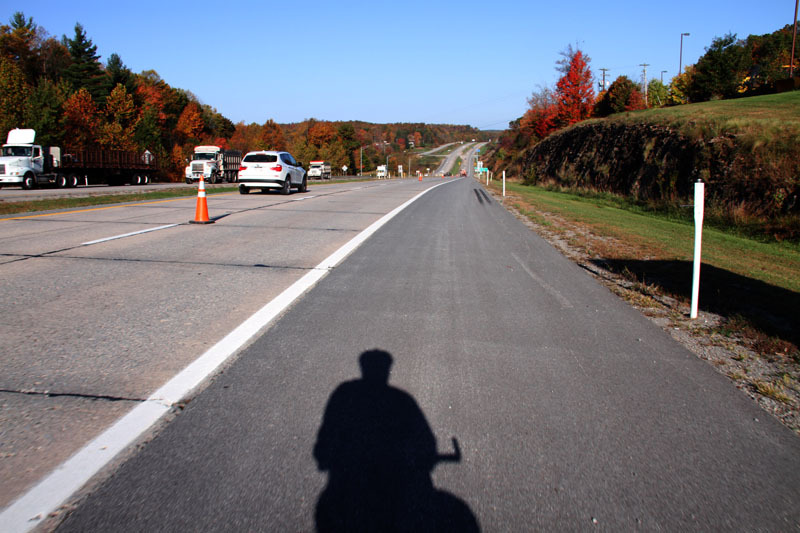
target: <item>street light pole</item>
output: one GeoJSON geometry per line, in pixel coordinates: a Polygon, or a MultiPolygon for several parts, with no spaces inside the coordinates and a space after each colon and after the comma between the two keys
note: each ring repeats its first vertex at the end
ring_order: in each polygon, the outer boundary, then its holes
{"type": "Polygon", "coordinates": [[[690,36],[690,34],[688,33],[681,33],[680,49],[679,66],[678,75],[680,76],[682,73],[682,49],[683,37],[686,36],[690,36]]]}
{"type": "Polygon", "coordinates": [[[666,70],[662,70],[661,73],[661,82],[663,85],[663,74],[667,72],[666,70]]]}
{"type": "Polygon", "coordinates": [[[793,35],[791,56],[790,65],[790,79],[793,78],[795,46],[796,41],[797,29],[797,24],[798,4],[800,0],[796,0],[795,12],[794,25],[793,35]]]}

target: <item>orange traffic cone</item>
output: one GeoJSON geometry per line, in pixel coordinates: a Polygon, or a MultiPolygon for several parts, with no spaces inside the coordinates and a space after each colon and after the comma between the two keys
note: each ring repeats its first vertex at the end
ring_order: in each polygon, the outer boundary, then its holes
{"type": "Polygon", "coordinates": [[[204,180],[201,175],[199,183],[195,219],[188,222],[194,224],[210,224],[215,222],[209,219],[208,210],[204,180]]]}
{"type": "Polygon", "coordinates": [[[422,180],[422,176],[421,172],[418,173],[419,179],[420,183],[422,180]]]}

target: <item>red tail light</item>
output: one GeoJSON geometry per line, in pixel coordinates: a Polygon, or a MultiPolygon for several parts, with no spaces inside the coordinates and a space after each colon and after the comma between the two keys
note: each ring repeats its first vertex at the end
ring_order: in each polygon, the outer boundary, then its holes
{"type": "Polygon", "coordinates": [[[270,170],[278,172],[282,171],[282,165],[279,164],[275,166],[270,168],[270,170]]]}
{"type": "Polygon", "coordinates": [[[240,166],[239,169],[240,172],[245,170],[249,167],[241,165],[243,166],[240,166]]]}

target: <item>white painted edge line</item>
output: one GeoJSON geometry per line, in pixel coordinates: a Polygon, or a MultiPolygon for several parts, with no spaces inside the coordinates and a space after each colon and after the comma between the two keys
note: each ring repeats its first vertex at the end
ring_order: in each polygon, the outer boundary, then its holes
{"type": "Polygon", "coordinates": [[[186,396],[251,339],[379,229],[416,200],[437,187],[464,179],[460,178],[433,186],[421,192],[382,217],[361,232],[237,327],[197,359],[176,375],[144,401],[64,462],[0,513],[0,529],[4,532],[26,532],[37,526],[117,455],[137,439],[171,409],[174,404],[186,396]]]}
{"type": "Polygon", "coordinates": [[[114,236],[105,238],[99,239],[92,241],[81,243],[83,245],[90,245],[128,237],[151,232],[174,227],[181,225],[179,224],[170,224],[161,226],[124,234],[114,236]]]}

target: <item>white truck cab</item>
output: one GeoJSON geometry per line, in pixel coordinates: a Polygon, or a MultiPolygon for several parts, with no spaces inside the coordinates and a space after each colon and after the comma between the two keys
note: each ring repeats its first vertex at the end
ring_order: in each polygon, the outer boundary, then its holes
{"type": "Polygon", "coordinates": [[[202,175],[204,181],[215,182],[220,173],[222,149],[218,146],[196,146],[191,161],[185,169],[185,182],[190,184],[199,180],[202,175]]]}
{"type": "Polygon", "coordinates": [[[309,163],[308,178],[331,179],[331,166],[329,162],[325,161],[310,161],[309,163]]]}
{"type": "Polygon", "coordinates": [[[55,147],[45,150],[39,145],[35,145],[35,129],[13,129],[8,132],[7,141],[3,146],[0,158],[0,185],[21,185],[26,188],[33,188],[36,184],[37,176],[43,174],[49,165],[57,169],[60,165],[60,149],[55,147]],[[46,156],[51,156],[53,160],[46,162],[46,156]]]}

